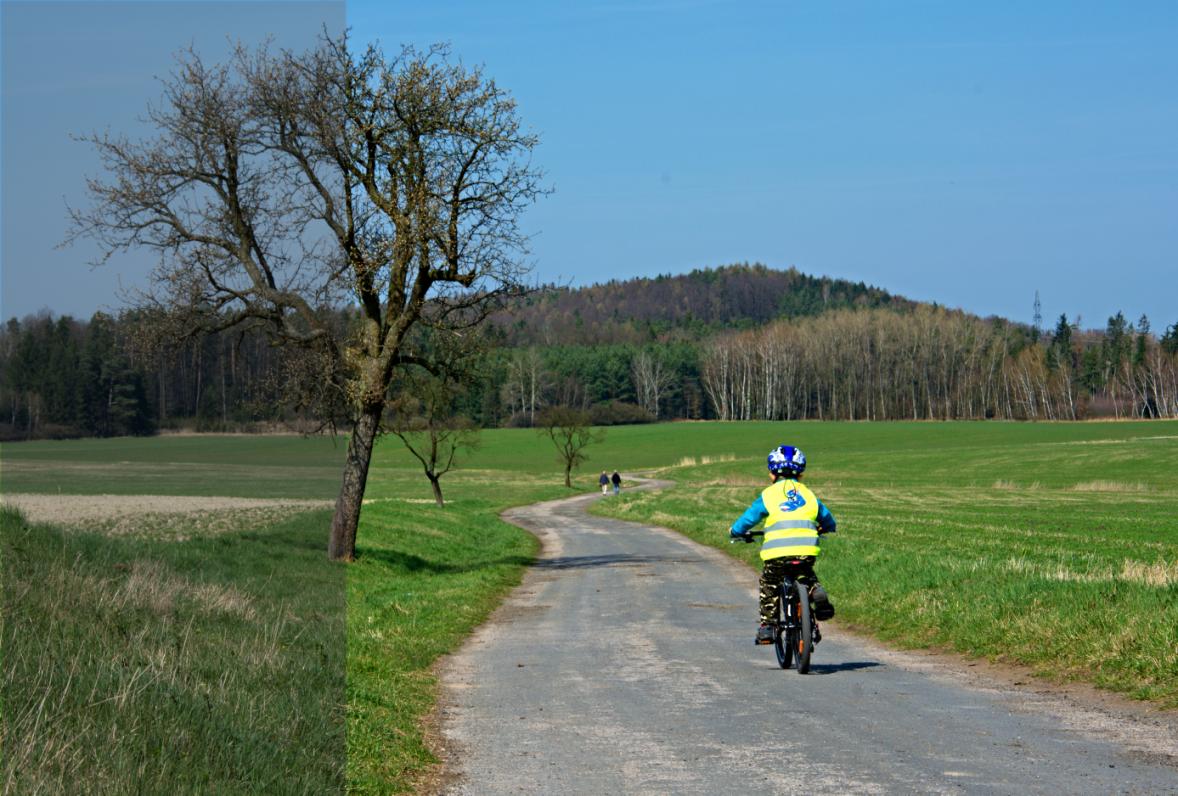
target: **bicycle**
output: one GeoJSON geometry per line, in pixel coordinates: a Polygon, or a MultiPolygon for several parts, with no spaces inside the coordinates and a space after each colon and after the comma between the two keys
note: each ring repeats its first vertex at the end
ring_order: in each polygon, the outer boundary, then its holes
{"type": "MultiPolygon", "coordinates": [[[[772,624],[774,635],[774,646],[778,663],[783,670],[795,665],[799,674],[809,673],[813,647],[820,638],[817,624],[814,620],[810,603],[812,586],[797,577],[801,574],[809,574],[811,564],[795,559],[786,562],[802,572],[790,571],[779,588],[777,618],[772,624]]],[[[755,536],[764,536],[763,531],[752,531],[743,536],[743,541],[750,544],[755,536]]]]}

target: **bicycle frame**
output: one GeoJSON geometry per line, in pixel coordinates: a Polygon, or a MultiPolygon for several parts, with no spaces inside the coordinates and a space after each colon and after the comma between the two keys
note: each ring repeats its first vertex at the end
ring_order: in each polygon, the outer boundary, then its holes
{"type": "MultiPolygon", "coordinates": [[[[810,603],[812,584],[809,580],[815,580],[812,559],[794,558],[782,561],[786,567],[783,579],[778,589],[776,619],[772,624],[774,637],[773,642],[781,669],[790,668],[796,659],[796,668],[799,674],[808,674],[813,647],[819,638],[810,603]]],[[[744,541],[748,541],[755,536],[764,536],[763,532],[752,531],[744,541]]]]}

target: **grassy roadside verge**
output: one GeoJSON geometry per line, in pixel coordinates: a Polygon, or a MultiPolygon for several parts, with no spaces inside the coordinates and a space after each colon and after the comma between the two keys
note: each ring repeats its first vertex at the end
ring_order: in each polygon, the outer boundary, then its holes
{"type": "Polygon", "coordinates": [[[251,531],[208,534],[201,526],[175,530],[185,541],[107,535],[28,523],[12,509],[1,509],[0,530],[4,567],[3,679],[3,792],[326,792],[342,790],[344,783],[344,568],[324,561],[321,538],[326,512],[308,512],[251,531]]]}
{"type": "MultiPolygon", "coordinates": [[[[431,668],[439,657],[454,650],[520,580],[538,547],[532,535],[497,518],[504,508],[571,495],[553,476],[512,475],[493,471],[468,471],[451,474],[443,483],[449,500],[445,509],[392,497],[376,500],[365,508],[359,537],[357,561],[348,570],[348,787],[358,793],[409,792],[437,761],[426,747],[422,723],[435,704],[438,684],[431,668]]],[[[386,470],[369,493],[405,492],[394,487],[392,473],[386,470]]]]}
{"type": "MultiPolygon", "coordinates": [[[[1039,675],[1058,680],[1081,680],[1168,708],[1178,707],[1178,521],[1178,483],[1172,478],[1178,463],[1178,423],[1002,425],[990,436],[966,424],[874,424],[857,438],[844,435],[847,428],[779,424],[770,443],[798,438],[812,460],[806,481],[838,516],[841,534],[828,540],[818,571],[836,601],[840,618],[902,647],[945,647],[964,654],[1029,666],[1039,675]]],[[[664,470],[679,485],[663,493],[635,494],[597,504],[593,510],[620,518],[663,525],[754,563],[756,548],[726,544],[725,530],[765,485],[760,448],[756,447],[744,459],[664,470]]]]}

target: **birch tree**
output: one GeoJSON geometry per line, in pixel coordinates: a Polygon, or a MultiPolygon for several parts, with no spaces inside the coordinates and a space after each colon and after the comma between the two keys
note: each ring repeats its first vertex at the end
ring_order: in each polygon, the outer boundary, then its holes
{"type": "Polygon", "coordinates": [[[659,415],[661,396],[673,383],[673,374],[660,357],[648,351],[641,351],[634,355],[631,366],[632,376],[639,404],[657,419],[659,415]]]}

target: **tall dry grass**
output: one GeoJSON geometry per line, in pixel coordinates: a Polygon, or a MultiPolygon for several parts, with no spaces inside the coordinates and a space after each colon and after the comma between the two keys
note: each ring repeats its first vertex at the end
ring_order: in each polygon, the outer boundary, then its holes
{"type": "Polygon", "coordinates": [[[293,521],[250,538],[223,536],[180,543],[107,537],[26,524],[16,511],[0,512],[4,560],[3,666],[0,677],[4,711],[0,732],[4,753],[1,781],[4,793],[267,791],[319,792],[342,790],[344,766],[344,603],[342,571],[305,543],[320,524],[293,521]]]}

